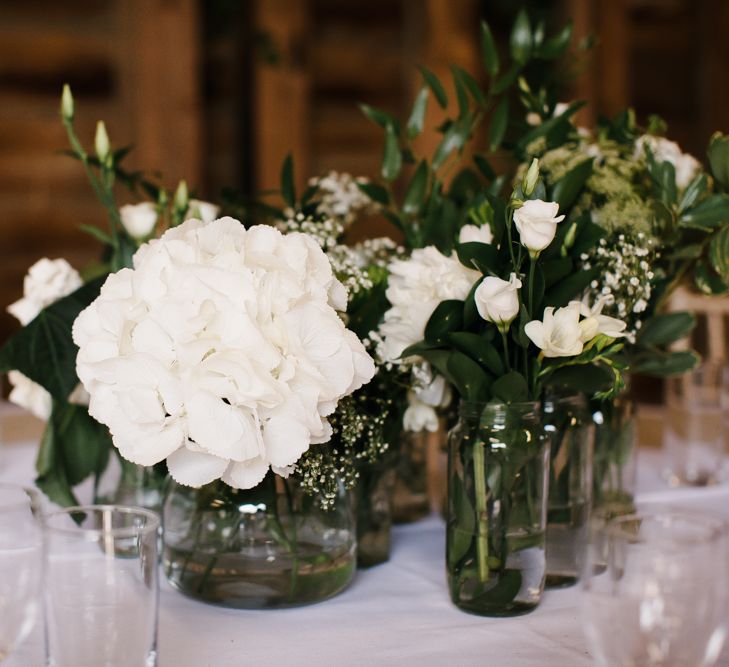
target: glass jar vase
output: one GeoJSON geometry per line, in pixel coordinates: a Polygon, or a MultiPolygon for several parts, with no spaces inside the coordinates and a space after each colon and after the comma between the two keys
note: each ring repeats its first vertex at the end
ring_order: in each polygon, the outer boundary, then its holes
{"type": "Polygon", "coordinates": [[[98,484],[94,496],[94,504],[100,504],[134,506],[161,513],[165,490],[168,478],[165,464],[147,467],[135,464],[118,457],[111,456],[109,463],[98,484]]]}
{"type": "Polygon", "coordinates": [[[545,578],[545,535],[550,441],[541,423],[539,403],[489,404],[461,403],[459,420],[449,435],[446,565],[451,598],[455,605],[466,611],[486,616],[509,616],[527,612],[535,608],[541,600],[545,578]]]}
{"type": "Polygon", "coordinates": [[[593,514],[608,517],[633,513],[635,508],[633,503],[636,486],[637,458],[635,402],[625,395],[609,400],[591,402],[592,417],[595,424],[595,437],[593,463],[593,514]]]}
{"type": "Polygon", "coordinates": [[[594,426],[586,398],[582,395],[556,396],[545,397],[543,408],[545,428],[551,437],[549,487],[546,538],[546,587],[561,587],[573,585],[578,582],[591,509],[594,426]]]}
{"type": "Polygon", "coordinates": [[[402,431],[400,453],[396,468],[395,483],[393,493],[393,519],[395,523],[409,523],[417,521],[427,516],[430,512],[430,504],[427,485],[427,461],[429,432],[425,431],[416,432],[402,431]]]}
{"type": "Polygon", "coordinates": [[[387,561],[390,556],[392,516],[392,496],[395,479],[395,468],[383,461],[375,464],[365,463],[360,466],[356,490],[357,504],[357,565],[362,568],[370,567],[387,561]]]}
{"type": "Polygon", "coordinates": [[[202,601],[229,607],[251,609],[288,607],[309,604],[326,599],[344,590],[351,581],[355,572],[356,546],[354,503],[351,495],[340,483],[339,491],[330,508],[323,510],[318,499],[305,494],[293,479],[283,479],[270,472],[256,488],[244,490],[234,489],[218,481],[197,489],[171,483],[164,504],[163,565],[170,584],[184,594],[202,601]]]}

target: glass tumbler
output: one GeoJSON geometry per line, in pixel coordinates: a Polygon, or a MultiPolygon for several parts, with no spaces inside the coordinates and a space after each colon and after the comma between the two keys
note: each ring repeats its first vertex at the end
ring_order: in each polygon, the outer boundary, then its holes
{"type": "Polygon", "coordinates": [[[582,617],[588,644],[600,667],[644,666],[659,667],[708,667],[716,662],[721,651],[726,631],[729,568],[726,525],[722,521],[701,515],[659,512],[618,517],[592,531],[582,583],[582,617]]]}
{"type": "Polygon", "coordinates": [[[45,527],[47,550],[46,613],[48,642],[48,663],[53,667],[152,667],[157,666],[158,551],[160,520],[156,513],[138,508],[106,505],[73,507],[46,515],[45,527]]]}
{"type": "Polygon", "coordinates": [[[722,363],[706,362],[695,369],[681,376],[667,379],[666,386],[667,421],[664,439],[664,447],[666,458],[666,477],[672,485],[684,484],[702,486],[715,482],[722,465],[725,444],[723,416],[725,367],[722,363]]]}
{"type": "Polygon", "coordinates": [[[0,662],[13,653],[15,648],[27,637],[34,625],[41,606],[41,591],[43,571],[43,540],[40,518],[41,511],[39,495],[33,490],[14,485],[1,483],[0,488],[0,662]]]}

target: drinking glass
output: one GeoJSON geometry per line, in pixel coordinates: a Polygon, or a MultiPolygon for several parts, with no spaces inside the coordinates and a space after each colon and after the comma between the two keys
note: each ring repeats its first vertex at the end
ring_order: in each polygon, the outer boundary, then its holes
{"type": "Polygon", "coordinates": [[[645,666],[660,667],[707,667],[715,663],[721,651],[726,631],[729,566],[726,523],[706,516],[667,512],[657,512],[618,517],[592,531],[582,583],[582,615],[586,637],[597,664],[603,667],[645,666]]]}
{"type": "Polygon", "coordinates": [[[157,663],[158,558],[159,516],[153,512],[139,508],[106,505],[67,508],[47,515],[45,523],[47,551],[46,613],[48,641],[48,663],[54,667],[154,667],[157,663]]]}
{"type": "Polygon", "coordinates": [[[666,476],[672,485],[686,484],[701,486],[714,482],[721,469],[725,444],[723,420],[725,365],[715,362],[705,362],[692,371],[681,376],[667,379],[666,386],[667,421],[664,442],[666,458],[666,476]]]}
{"type": "Polygon", "coordinates": [[[0,663],[29,635],[40,609],[43,568],[43,540],[40,519],[41,510],[39,495],[32,490],[15,485],[0,483],[0,663]]]}

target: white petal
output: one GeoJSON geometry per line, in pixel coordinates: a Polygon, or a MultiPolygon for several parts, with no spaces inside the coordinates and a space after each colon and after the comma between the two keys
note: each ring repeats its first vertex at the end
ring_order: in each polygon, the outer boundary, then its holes
{"type": "Polygon", "coordinates": [[[269,464],[260,457],[255,459],[251,459],[245,462],[231,463],[222,477],[222,481],[234,488],[246,489],[255,487],[264,479],[269,468],[269,464]]]}
{"type": "Polygon", "coordinates": [[[285,413],[278,416],[271,417],[265,424],[263,430],[263,438],[267,460],[273,465],[283,467],[294,464],[308,448],[310,443],[310,436],[309,431],[303,424],[285,413]]]}
{"type": "Polygon", "coordinates": [[[193,452],[182,446],[167,458],[167,467],[172,478],[179,483],[188,486],[199,487],[209,483],[221,477],[225,472],[229,464],[228,460],[200,452],[193,452]]]}

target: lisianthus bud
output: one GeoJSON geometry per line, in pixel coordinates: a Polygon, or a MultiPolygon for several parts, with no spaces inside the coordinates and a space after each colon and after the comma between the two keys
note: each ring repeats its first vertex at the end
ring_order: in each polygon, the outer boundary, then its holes
{"type": "Polygon", "coordinates": [[[568,252],[574,244],[576,236],[577,225],[574,221],[568,229],[567,233],[565,235],[561,252],[562,256],[566,257],[568,252]]]}
{"type": "Polygon", "coordinates": [[[557,224],[564,219],[565,215],[557,216],[559,205],[555,202],[548,202],[538,199],[525,201],[522,206],[514,212],[514,221],[520,235],[521,243],[529,250],[531,257],[537,257],[541,251],[548,247],[554,238],[557,224]]]}
{"type": "Polygon", "coordinates": [[[527,172],[524,177],[522,184],[522,189],[525,195],[529,196],[534,192],[539,176],[539,166],[538,159],[534,158],[527,172]]]}
{"type": "Polygon", "coordinates": [[[74,102],[70,87],[68,84],[64,84],[62,93],[61,104],[61,115],[64,120],[72,121],[74,114],[74,102]]]}
{"type": "Polygon", "coordinates": [[[157,210],[154,204],[150,202],[143,202],[138,204],[122,206],[119,210],[122,224],[129,235],[133,238],[139,240],[147,238],[153,232],[158,216],[157,210]]]}
{"type": "Polygon", "coordinates": [[[500,330],[506,331],[519,312],[519,305],[518,290],[523,285],[515,273],[511,273],[509,282],[494,276],[489,276],[485,278],[474,293],[474,300],[478,311],[483,319],[495,323],[500,330]]]}
{"type": "Polygon", "coordinates": [[[174,197],[174,205],[177,210],[182,211],[186,211],[188,207],[188,203],[189,195],[187,184],[185,180],[181,180],[176,190],[174,197]]]}
{"type": "Polygon", "coordinates": [[[103,121],[98,121],[96,126],[95,143],[95,149],[97,156],[102,163],[106,162],[110,153],[110,144],[108,135],[103,121]]]}

